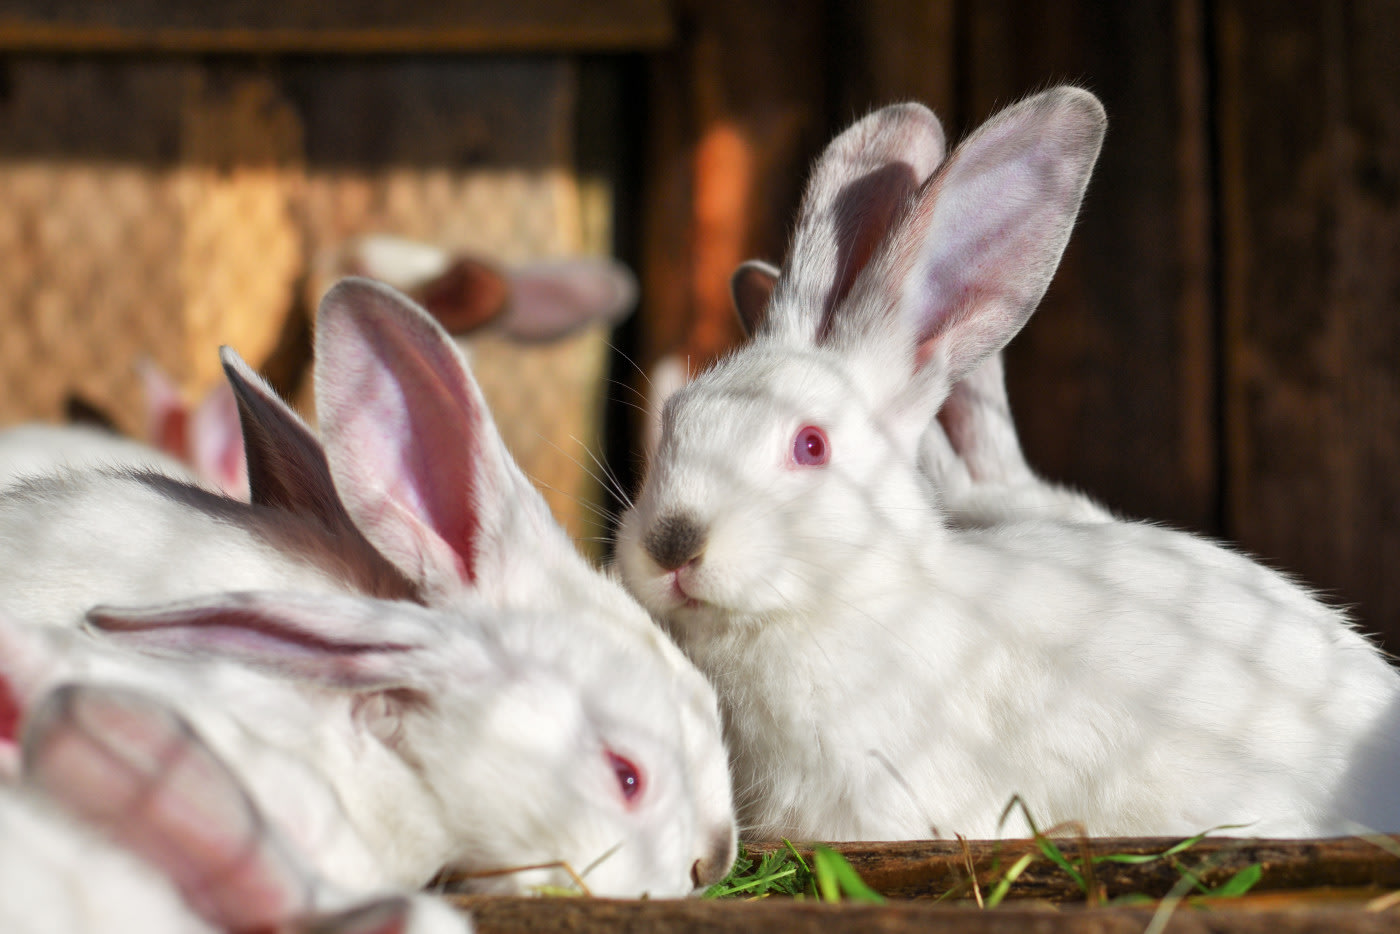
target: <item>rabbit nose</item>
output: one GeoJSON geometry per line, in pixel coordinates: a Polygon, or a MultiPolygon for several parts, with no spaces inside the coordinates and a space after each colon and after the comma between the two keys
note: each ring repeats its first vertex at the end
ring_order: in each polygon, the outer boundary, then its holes
{"type": "Polygon", "coordinates": [[[691,874],[695,888],[707,887],[721,881],[727,874],[733,862],[736,847],[734,831],[731,827],[714,837],[711,842],[711,850],[705,857],[696,860],[692,867],[691,874]]]}
{"type": "Polygon", "coordinates": [[[655,522],[643,541],[643,546],[652,559],[665,571],[677,570],[699,557],[704,551],[706,544],[706,530],[693,516],[682,514],[674,514],[661,517],[655,522]]]}

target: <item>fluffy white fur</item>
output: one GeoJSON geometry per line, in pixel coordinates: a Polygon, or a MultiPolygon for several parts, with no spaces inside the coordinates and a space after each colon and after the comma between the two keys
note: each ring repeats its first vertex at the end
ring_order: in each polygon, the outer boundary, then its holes
{"type": "Polygon", "coordinates": [[[269,821],[232,773],[187,721],[150,695],[108,685],[66,685],[50,693],[26,714],[23,791],[0,786],[0,919],[6,931],[122,931],[183,932],[274,927],[283,931],[364,932],[371,917],[383,934],[467,934],[471,927],[463,917],[432,896],[387,892],[382,884],[347,889],[318,875],[284,839],[277,821],[269,821]]]}
{"type": "MultiPolygon", "coordinates": [[[[252,504],[237,503],[160,476],[102,472],[49,476],[0,494],[0,611],[45,625],[72,626],[94,603],[137,605],[192,599],[233,590],[287,590],[328,599],[345,594],[414,599],[472,627],[495,627],[502,642],[528,638],[536,653],[552,640],[551,662],[591,714],[639,736],[633,756],[645,779],[644,809],[652,823],[611,841],[625,845],[587,876],[611,894],[680,895],[723,877],[734,857],[737,834],[717,701],[712,687],[618,583],[597,572],[580,556],[502,444],[460,352],[433,319],[393,290],[364,280],[348,280],[327,294],[317,324],[317,399],[327,447],[231,352],[224,361],[244,416],[252,504]]],[[[501,787],[478,798],[455,791],[451,775],[415,758],[418,776],[434,793],[484,813],[513,792],[538,793],[545,774],[501,775],[501,787]]],[[[537,825],[496,828],[503,845],[529,838],[550,850],[538,859],[495,853],[482,841],[483,857],[515,865],[584,855],[540,829],[567,817],[542,806],[537,825]]],[[[472,733],[475,707],[430,706],[442,737],[472,733]]],[[[411,674],[427,695],[442,677],[424,651],[411,674]]]]}
{"type": "Polygon", "coordinates": [[[950,525],[919,456],[925,432],[951,389],[1009,341],[1035,308],[1058,263],[1101,142],[1105,114],[1091,94],[1059,87],[995,116],[934,171],[923,148],[906,142],[932,115],[911,122],[908,105],[874,113],[837,139],[816,166],[798,222],[793,250],[749,344],[679,391],[665,407],[661,442],[635,506],[623,519],[618,555],[625,582],[715,683],[723,704],[742,822],[760,835],[840,840],[1021,833],[1022,821],[998,822],[1005,806],[1018,793],[1042,826],[1075,819],[1096,834],[1185,834],[1228,823],[1260,835],[1327,835],[1363,826],[1400,831],[1400,677],[1343,616],[1282,576],[1211,542],[1150,525],[1115,521],[1001,521],[962,530],[950,525]],[[793,440],[806,425],[826,431],[830,462],[801,467],[793,440]],[[893,205],[870,207],[857,198],[872,176],[910,178],[907,188],[884,188],[893,205]]]}

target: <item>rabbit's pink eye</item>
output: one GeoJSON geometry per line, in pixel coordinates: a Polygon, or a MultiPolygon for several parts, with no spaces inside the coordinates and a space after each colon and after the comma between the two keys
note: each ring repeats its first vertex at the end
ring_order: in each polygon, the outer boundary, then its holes
{"type": "Polygon", "coordinates": [[[795,463],[802,466],[820,466],[826,464],[829,458],[829,443],[824,430],[814,426],[808,426],[799,430],[795,438],[793,450],[793,458],[795,463]]]}
{"type": "Polygon", "coordinates": [[[615,774],[624,799],[631,803],[642,791],[642,781],[641,774],[636,765],[629,760],[608,750],[606,754],[615,774]]]}

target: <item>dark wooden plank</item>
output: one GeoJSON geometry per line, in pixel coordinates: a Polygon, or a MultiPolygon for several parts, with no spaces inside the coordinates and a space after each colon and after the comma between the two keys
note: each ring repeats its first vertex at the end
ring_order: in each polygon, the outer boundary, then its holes
{"type": "Polygon", "coordinates": [[[335,4],[314,0],[242,0],[214,3],[191,3],[178,0],[3,0],[0,4],[0,49],[61,50],[65,51],[160,50],[241,52],[337,52],[651,49],[667,44],[673,36],[667,0],[480,0],[470,3],[443,3],[432,0],[403,0],[390,4],[374,0],[341,0],[335,4]]]}
{"type": "Polygon", "coordinates": [[[967,5],[964,46],[965,132],[996,110],[1031,92],[1060,81],[1076,82],[1100,95],[1109,115],[1108,135],[1082,213],[1061,267],[1040,310],[1008,349],[1008,382],[1013,407],[1030,460],[1050,476],[1084,487],[1127,515],[1150,517],[1205,530],[1216,530],[1217,470],[1210,192],[1202,27],[1194,0],[1150,0],[1129,4],[1103,4],[1086,0],[1031,4],[992,0],[967,5]]]}
{"type": "MultiPolygon", "coordinates": [[[[1006,906],[993,910],[943,906],[922,902],[891,903],[881,906],[849,903],[825,904],[771,899],[757,902],[680,900],[630,902],[573,898],[539,899],[479,896],[458,898],[456,903],[469,911],[479,934],[593,934],[597,932],[667,932],[673,934],[846,934],[1028,934],[1141,934],[1153,920],[1151,908],[1048,909],[1006,906]]],[[[1181,907],[1171,913],[1164,930],[1176,934],[1365,934],[1395,931],[1394,914],[1325,908],[1229,912],[1181,907]]]]}
{"type": "Polygon", "coordinates": [[[957,126],[961,121],[956,83],[958,57],[955,0],[884,0],[880,3],[834,3],[830,31],[833,76],[830,109],[835,129],[882,105],[914,99],[932,108],[947,125],[957,126]]]}
{"type": "Polygon", "coordinates": [[[810,156],[826,140],[823,16],[810,5],[790,0],[690,2],[677,4],[681,42],[675,51],[656,60],[652,72],[651,140],[643,237],[642,274],[645,327],[644,364],[666,353],[682,353],[699,368],[735,343],[740,335],[728,288],[729,276],[740,261],[754,256],[781,260],[810,156]]]}
{"type": "Polygon", "coordinates": [[[1217,7],[1221,96],[1222,195],[1225,207],[1226,387],[1229,529],[1246,547],[1351,605],[1365,629],[1382,632],[1392,652],[1400,645],[1400,396],[1400,94],[1400,63],[1393,40],[1400,32],[1400,7],[1384,0],[1315,1],[1290,4],[1228,0],[1217,7]]]}

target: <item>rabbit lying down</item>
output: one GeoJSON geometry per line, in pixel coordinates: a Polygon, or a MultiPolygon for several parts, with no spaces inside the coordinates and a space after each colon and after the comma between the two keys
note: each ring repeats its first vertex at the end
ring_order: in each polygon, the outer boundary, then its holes
{"type": "MultiPolygon", "coordinates": [[[[617,734],[598,737],[571,790],[621,809],[597,825],[613,835],[602,850],[580,852],[542,834],[527,848],[525,828],[501,829],[503,845],[525,847],[533,858],[510,859],[483,847],[476,861],[499,856],[494,868],[566,859],[581,869],[622,843],[585,878],[595,893],[681,895],[723,877],[733,859],[737,835],[714,690],[621,586],[586,564],[505,449],[458,348],[428,315],[388,287],[351,279],[329,292],[318,315],[316,379],[325,448],[280,399],[229,350],[224,361],[242,410],[252,503],[238,503],[161,476],[117,472],[79,473],[36,479],[0,495],[0,609],[47,626],[72,627],[95,604],[150,605],[176,601],[217,604],[212,594],[241,590],[296,592],[296,627],[325,626],[326,640],[374,646],[375,621],[363,598],[409,598],[437,609],[428,639],[454,639],[454,628],[490,632],[504,644],[532,653],[576,695],[561,711],[584,707],[617,734]],[[341,618],[312,612],[339,597],[352,603],[341,618]]],[[[416,764],[441,768],[430,789],[465,814],[529,783],[528,769],[475,799],[455,792],[454,764],[429,754],[416,764]]],[[[451,681],[423,640],[401,658],[415,696],[431,697],[451,681]]],[[[437,719],[443,736],[476,728],[461,721],[476,714],[446,701],[406,711],[418,720],[437,719]]],[[[562,873],[480,881],[483,888],[566,880],[562,873]]],[[[491,766],[489,754],[469,765],[478,772],[491,766]]],[[[400,696],[371,686],[365,692],[385,699],[400,696]]],[[[400,800],[423,802],[422,790],[400,800]]],[[[285,646],[309,641],[292,634],[285,646]]]]}
{"type": "Polygon", "coordinates": [[[74,934],[191,934],[195,932],[267,930],[329,934],[467,934],[471,925],[444,902],[429,896],[380,891],[377,895],[353,894],[323,879],[301,861],[224,764],[177,713],[145,694],[111,686],[68,683],[47,694],[26,717],[23,755],[24,787],[0,785],[0,928],[11,934],[70,932],[74,934]]]}
{"type": "Polygon", "coordinates": [[[1048,518],[948,520],[924,457],[925,434],[953,387],[994,356],[1030,316],[1054,274],[1099,150],[1106,117],[1093,95],[1058,87],[1003,110],[944,159],[942,131],[932,113],[913,103],[878,110],[837,137],[817,162],[801,208],[790,254],[767,301],[749,306],[750,343],[680,388],[664,406],[659,443],[642,489],[621,523],[617,559],[625,582],[716,685],[725,714],[741,822],[755,834],[810,839],[884,839],[1021,833],[1025,824],[999,819],[1014,794],[1044,826],[1075,819],[1095,834],[1183,834],[1232,823],[1250,835],[1305,836],[1400,828],[1400,677],[1340,613],[1278,573],[1202,538],[1090,511],[1084,522],[1072,503],[1048,518]]]}
{"type": "MultiPolygon", "coordinates": [[[[543,614],[514,613],[507,626],[494,627],[502,611],[450,616],[412,604],[333,594],[241,593],[138,609],[95,608],[88,617],[104,638],[53,628],[0,625],[0,685],[21,711],[49,685],[71,679],[112,681],[154,692],[196,723],[309,861],[331,880],[350,885],[422,886],[443,868],[477,879],[469,888],[520,893],[539,885],[569,885],[565,867],[523,872],[501,871],[561,861],[581,873],[595,894],[682,896],[692,885],[687,841],[696,837],[687,784],[675,749],[676,711],[646,709],[648,688],[623,682],[576,683],[558,658],[571,648],[557,639],[557,621],[543,614]]],[[[596,646],[593,658],[610,671],[626,671],[632,659],[596,646]]]]}

